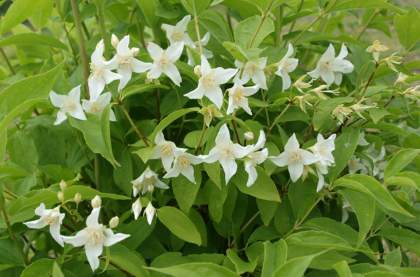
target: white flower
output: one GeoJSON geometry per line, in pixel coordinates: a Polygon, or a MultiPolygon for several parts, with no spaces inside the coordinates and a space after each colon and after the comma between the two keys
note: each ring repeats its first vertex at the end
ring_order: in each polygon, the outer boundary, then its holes
{"type": "Polygon", "coordinates": [[[111,71],[112,67],[112,64],[106,61],[103,56],[104,50],[104,44],[102,39],[97,45],[91,57],[91,63],[90,65],[91,69],[91,73],[88,79],[88,83],[89,89],[90,99],[95,99],[101,94],[105,87],[105,85],[110,83],[115,80],[121,79],[123,77],[118,74],[111,71]]]}
{"type": "Polygon", "coordinates": [[[334,157],[332,153],[335,149],[335,141],[336,135],[334,134],[330,135],[327,139],[324,139],[322,135],[318,133],[317,141],[310,149],[318,160],[315,165],[317,170],[318,178],[319,178],[317,186],[317,193],[323,188],[325,184],[323,175],[326,175],[328,172],[328,167],[332,166],[335,162],[334,157]]]}
{"type": "Polygon", "coordinates": [[[98,222],[100,210],[100,206],[99,208],[93,208],[91,214],[87,218],[86,223],[86,227],[80,231],[74,236],[63,236],[63,240],[68,243],[76,247],[84,246],[87,259],[93,271],[99,267],[99,256],[102,254],[104,246],[108,247],[113,245],[129,237],[129,234],[117,233],[115,235],[111,229],[106,227],[98,222]]]}
{"type": "Polygon", "coordinates": [[[249,153],[249,149],[231,141],[229,131],[225,123],[220,129],[215,139],[215,145],[210,151],[208,155],[203,157],[203,161],[207,163],[219,162],[224,170],[225,176],[225,182],[227,185],[229,181],[236,172],[237,170],[237,165],[235,159],[239,159],[245,157],[249,153]]]}
{"type": "Polygon", "coordinates": [[[118,41],[116,48],[117,52],[115,56],[111,60],[109,63],[112,68],[116,68],[118,73],[121,77],[118,87],[119,91],[123,89],[127,84],[130,80],[133,72],[142,73],[150,69],[151,65],[149,63],[145,63],[135,58],[134,58],[140,50],[137,48],[129,48],[130,39],[129,35],[124,36],[120,42],[117,37],[113,35],[114,43],[118,41]]]}
{"type": "MultiPolygon", "coordinates": [[[[106,92],[94,100],[89,100],[83,99],[82,102],[82,106],[84,110],[86,113],[95,114],[101,114],[104,109],[109,105],[112,96],[110,92],[106,92]]],[[[114,112],[110,109],[109,118],[112,121],[116,121],[116,118],[114,112]]]]}
{"type": "Polygon", "coordinates": [[[166,178],[170,178],[179,176],[181,174],[187,178],[187,179],[193,183],[195,183],[194,170],[193,166],[202,162],[200,158],[186,152],[186,149],[177,149],[175,153],[175,158],[174,163],[172,168],[168,170],[167,174],[163,177],[166,178]]]}
{"type": "Polygon", "coordinates": [[[164,136],[162,132],[160,132],[156,135],[155,139],[155,143],[156,145],[150,158],[153,159],[161,159],[163,167],[167,172],[172,166],[172,164],[175,158],[175,151],[181,148],[177,148],[177,146],[173,142],[165,140],[164,136]]]}
{"type": "Polygon", "coordinates": [[[196,51],[198,47],[199,49],[199,44],[201,44],[202,54],[208,59],[212,58],[213,57],[213,53],[209,50],[203,47],[207,45],[210,39],[210,33],[207,32],[199,41],[195,41],[192,45],[188,45],[187,49],[188,65],[193,66],[195,65],[194,57],[192,52],[193,50],[196,51]]]}
{"type": "Polygon", "coordinates": [[[196,89],[184,95],[185,96],[191,99],[201,99],[204,95],[220,109],[223,103],[223,93],[220,85],[227,83],[236,73],[238,69],[226,69],[219,67],[212,69],[205,56],[201,56],[201,65],[199,69],[200,73],[200,78],[196,89]]]}
{"type": "Polygon", "coordinates": [[[159,180],[158,175],[148,167],[147,167],[143,173],[136,179],[132,181],[131,182],[133,186],[133,195],[134,197],[138,195],[139,193],[144,194],[148,192],[153,192],[153,191],[155,187],[163,189],[167,189],[169,188],[166,184],[159,180]]]}
{"type": "Polygon", "coordinates": [[[41,203],[35,210],[36,215],[40,216],[40,219],[35,220],[23,223],[29,228],[34,229],[40,229],[46,227],[44,226],[49,226],[50,233],[53,238],[59,245],[63,246],[64,244],[62,238],[60,234],[60,228],[65,215],[64,213],[60,213],[59,206],[52,209],[46,209],[44,203],[41,203]]]}
{"type": "Polygon", "coordinates": [[[187,31],[187,27],[191,19],[191,15],[187,15],[175,25],[162,24],[162,28],[166,33],[166,35],[171,44],[179,43],[181,42],[191,47],[194,47],[194,44],[187,31]]]}
{"type": "Polygon", "coordinates": [[[151,202],[149,202],[145,209],[144,213],[146,216],[147,221],[149,225],[151,225],[153,221],[153,219],[156,213],[156,209],[154,207],[151,202]]]}
{"type": "Polygon", "coordinates": [[[175,67],[175,62],[179,59],[182,53],[184,45],[183,43],[176,43],[171,45],[165,50],[153,42],[149,42],[147,48],[149,54],[153,60],[153,64],[146,65],[151,68],[147,75],[148,79],[157,79],[163,74],[170,78],[177,86],[180,86],[181,80],[182,82],[181,76],[176,66],[175,67]]]}
{"type": "Polygon", "coordinates": [[[298,64],[298,59],[294,58],[290,58],[293,56],[294,52],[293,46],[289,43],[288,46],[288,50],[286,54],[280,61],[278,64],[278,70],[274,73],[282,78],[282,90],[286,90],[287,89],[291,86],[291,80],[289,74],[289,73],[294,71],[296,68],[298,64]]]}
{"type": "Polygon", "coordinates": [[[247,187],[249,187],[253,185],[257,179],[258,175],[257,173],[256,166],[262,163],[267,159],[268,155],[268,150],[267,148],[263,148],[265,144],[266,140],[265,133],[261,129],[259,137],[256,143],[250,147],[250,153],[246,155],[245,160],[244,166],[245,170],[248,174],[247,187]]]}
{"type": "Polygon", "coordinates": [[[136,221],[141,213],[142,209],[142,205],[139,197],[132,205],[132,209],[134,216],[134,217],[136,221]]]}
{"type": "Polygon", "coordinates": [[[249,106],[247,97],[253,95],[258,91],[259,87],[257,86],[248,87],[244,87],[242,81],[238,80],[234,83],[234,84],[232,88],[228,89],[228,93],[229,97],[228,103],[227,114],[229,114],[233,113],[236,109],[241,108],[247,113],[252,116],[252,112],[249,106]]]}
{"type": "Polygon", "coordinates": [[[339,54],[336,58],[335,55],[335,49],[331,43],[328,48],[318,61],[316,68],[312,71],[308,73],[312,78],[316,79],[321,78],[326,84],[331,85],[334,81],[336,85],[340,85],[342,80],[342,74],[348,73],[352,72],[354,67],[352,63],[344,59],[348,54],[346,46],[343,43],[339,54]]]}
{"type": "Polygon", "coordinates": [[[300,148],[299,144],[294,133],[289,139],[286,144],[284,148],[284,152],[275,157],[271,157],[271,159],[276,165],[281,167],[288,166],[288,170],[292,181],[295,182],[302,176],[304,169],[304,165],[309,165],[317,162],[317,158],[310,152],[306,150],[300,148]]]}
{"type": "Polygon", "coordinates": [[[82,107],[80,103],[80,86],[77,86],[70,91],[67,95],[60,95],[51,90],[49,97],[50,97],[51,104],[59,109],[56,120],[54,125],[62,124],[61,123],[66,120],[68,115],[77,119],[82,120],[86,120],[86,117],[83,111],[82,107]]]}
{"type": "Polygon", "coordinates": [[[236,76],[236,78],[242,80],[245,85],[250,79],[251,81],[262,89],[267,90],[266,77],[264,72],[267,62],[267,58],[263,57],[256,60],[247,61],[245,64],[237,60],[235,62],[235,66],[239,69],[241,69],[236,76]]]}

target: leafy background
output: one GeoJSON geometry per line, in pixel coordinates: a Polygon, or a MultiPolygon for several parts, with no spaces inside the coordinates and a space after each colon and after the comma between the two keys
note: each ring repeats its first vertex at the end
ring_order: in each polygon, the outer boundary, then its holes
{"type": "MultiPolygon", "coordinates": [[[[415,1],[355,0],[282,1],[278,0],[165,0],[73,1],[81,14],[77,16],[69,0],[2,0],[0,4],[1,17],[0,34],[0,157],[1,209],[0,268],[2,276],[92,276],[82,251],[66,246],[63,250],[43,231],[29,231],[22,223],[33,217],[33,210],[42,201],[49,207],[57,203],[58,182],[64,178],[70,185],[63,193],[69,201],[77,191],[87,200],[99,193],[105,204],[102,222],[120,214],[119,231],[131,234],[129,239],[109,249],[103,257],[102,269],[94,274],[106,276],[196,276],[206,274],[210,276],[368,276],[419,276],[420,234],[419,116],[418,99],[408,99],[402,92],[418,83],[420,64],[418,59],[420,14],[415,1]],[[245,131],[270,130],[268,146],[272,156],[280,152],[291,133],[296,132],[310,146],[318,131],[326,134],[337,133],[335,157],[336,165],[328,175],[329,189],[315,193],[316,178],[310,175],[306,180],[291,184],[286,173],[268,161],[259,170],[259,178],[252,188],[244,187],[245,173],[242,168],[229,185],[224,186],[219,166],[203,165],[196,169],[199,182],[195,185],[180,177],[172,179],[169,191],[156,193],[158,211],[156,220],[149,226],[144,218],[134,221],[131,214],[131,181],[142,172],[148,159],[150,151],[138,138],[124,112],[128,111],[136,127],[151,138],[160,130],[178,145],[196,148],[203,120],[194,102],[182,96],[195,87],[197,78],[185,61],[177,64],[183,78],[182,87],[176,87],[165,78],[159,83],[146,83],[144,74],[135,75],[127,88],[118,95],[114,83],[109,87],[114,94],[114,110],[119,121],[110,124],[106,116],[91,118],[85,122],[73,121],[54,127],[54,109],[47,100],[50,90],[65,91],[85,81],[86,73],[83,62],[84,55],[92,52],[101,37],[106,40],[106,58],[111,58],[110,36],[130,34],[133,44],[141,48],[140,57],[146,59],[145,44],[150,40],[166,47],[167,41],[160,27],[162,23],[174,24],[187,13],[197,18],[201,32],[211,32],[208,48],[215,54],[213,64],[232,68],[234,59],[243,59],[256,53],[257,47],[272,64],[284,55],[286,42],[293,42],[300,60],[298,70],[292,74],[293,81],[314,67],[318,57],[330,43],[347,44],[355,71],[346,77],[339,94],[320,98],[313,95],[308,101],[312,104],[302,111],[295,88],[281,93],[281,80],[273,75],[268,91],[250,101],[255,117],[238,114],[240,139],[245,131]],[[386,55],[396,52],[402,59],[396,70],[409,76],[404,84],[395,84],[397,73],[384,64],[377,66],[365,49],[377,38],[392,48],[386,55]],[[362,112],[363,117],[353,113],[341,126],[331,114],[339,104],[356,104],[363,96],[379,107],[362,112]],[[380,163],[367,154],[368,146],[357,145],[362,135],[377,152],[384,145],[386,153],[380,175],[374,176],[373,171],[380,163]],[[354,155],[368,164],[365,174],[349,174],[348,162],[354,155]]],[[[67,204],[71,213],[66,218],[67,232],[81,228],[90,209],[88,201],[83,201],[76,211],[74,203],[67,204]]],[[[208,150],[220,124],[232,121],[231,116],[215,120],[205,133],[202,150],[208,150]]],[[[194,25],[189,25],[191,37],[196,37],[194,25]]]]}

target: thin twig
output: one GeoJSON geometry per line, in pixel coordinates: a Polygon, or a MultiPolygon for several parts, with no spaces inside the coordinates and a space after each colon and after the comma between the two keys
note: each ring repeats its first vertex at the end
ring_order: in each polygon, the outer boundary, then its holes
{"type": "Polygon", "coordinates": [[[146,138],[137,127],[131,118],[128,112],[123,105],[120,105],[120,106],[122,110],[129,122],[133,129],[141,140],[145,143],[146,146],[149,146],[149,144],[146,138]]]}
{"type": "Polygon", "coordinates": [[[268,15],[270,12],[273,5],[275,1],[276,0],[271,0],[267,8],[263,13],[260,21],[259,24],[256,29],[248,46],[248,48],[252,48],[255,42],[255,40],[268,15]]]}
{"type": "Polygon", "coordinates": [[[203,122],[202,128],[198,142],[195,148],[195,152],[194,154],[196,155],[201,147],[202,141],[203,140],[206,129],[206,125],[204,121],[203,122]]]}
{"type": "Polygon", "coordinates": [[[270,126],[267,133],[267,138],[271,133],[271,132],[274,127],[289,108],[291,105],[289,102],[287,105],[279,115],[275,118],[273,122],[270,126]]]}
{"type": "Polygon", "coordinates": [[[9,69],[13,75],[16,73],[12,65],[3,49],[0,46],[0,52],[4,59],[9,69]]]}
{"type": "Polygon", "coordinates": [[[203,51],[201,41],[201,37],[199,28],[199,24],[198,17],[195,4],[195,1],[193,1],[194,18],[195,32],[196,30],[197,41],[199,48],[199,52],[201,57],[203,55],[203,51]]]}

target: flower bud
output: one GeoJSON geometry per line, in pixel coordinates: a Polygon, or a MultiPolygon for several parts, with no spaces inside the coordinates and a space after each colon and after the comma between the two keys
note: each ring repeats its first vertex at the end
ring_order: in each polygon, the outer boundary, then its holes
{"type": "Polygon", "coordinates": [[[64,191],[66,189],[67,185],[67,183],[63,180],[61,180],[59,184],[61,191],[64,191]]]}
{"type": "Polygon", "coordinates": [[[254,138],[254,136],[253,132],[249,131],[244,133],[245,140],[250,141],[252,141],[254,138]]]}
{"type": "Polygon", "coordinates": [[[76,204],[79,204],[82,200],[82,196],[81,194],[77,192],[76,194],[75,192],[74,198],[75,199],[73,199],[76,204]]]}
{"type": "Polygon", "coordinates": [[[134,216],[135,219],[137,220],[142,210],[142,205],[139,197],[132,205],[132,209],[134,216]]]}
{"type": "Polygon", "coordinates": [[[132,52],[133,56],[134,56],[138,55],[139,51],[139,48],[134,47],[129,50],[132,52]]]}
{"type": "Polygon", "coordinates": [[[114,216],[114,217],[110,219],[109,223],[109,227],[112,229],[117,227],[119,223],[119,218],[118,216],[114,216]]]}
{"type": "Polygon", "coordinates": [[[152,204],[152,202],[149,202],[145,210],[146,218],[149,225],[151,225],[153,221],[153,219],[156,213],[156,209],[155,208],[152,204]]]}
{"type": "Polygon", "coordinates": [[[57,194],[57,197],[60,202],[64,202],[64,193],[61,191],[60,190],[57,194]]]}
{"type": "Polygon", "coordinates": [[[200,65],[198,65],[194,67],[194,73],[198,76],[200,77],[201,75],[201,69],[200,65]]]}
{"type": "Polygon", "coordinates": [[[114,48],[117,48],[117,46],[119,42],[119,41],[118,37],[114,34],[112,34],[111,39],[111,43],[114,48]]]}
{"type": "Polygon", "coordinates": [[[94,208],[100,208],[102,203],[101,199],[97,194],[91,201],[91,206],[94,208]]]}

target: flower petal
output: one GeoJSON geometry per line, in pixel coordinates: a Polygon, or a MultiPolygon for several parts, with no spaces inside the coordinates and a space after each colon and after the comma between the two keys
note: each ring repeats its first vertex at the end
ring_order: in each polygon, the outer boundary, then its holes
{"type": "Polygon", "coordinates": [[[57,113],[56,122],[55,120],[54,125],[58,125],[65,121],[67,119],[67,115],[63,112],[62,111],[58,111],[57,113]]]}
{"type": "Polygon", "coordinates": [[[63,247],[64,245],[64,243],[60,233],[60,229],[61,225],[57,222],[58,223],[51,224],[49,228],[50,232],[50,233],[53,238],[59,245],[63,247]]]}
{"type": "Polygon", "coordinates": [[[105,233],[106,233],[105,241],[104,242],[104,246],[106,246],[108,247],[113,245],[129,237],[130,237],[130,235],[121,233],[116,233],[115,235],[111,229],[106,229],[105,233]]]}
{"type": "Polygon", "coordinates": [[[231,78],[235,76],[235,75],[238,71],[238,69],[226,69],[218,67],[214,69],[214,74],[215,82],[218,84],[224,84],[230,80],[231,78]]]}
{"type": "Polygon", "coordinates": [[[224,144],[231,143],[230,134],[226,124],[223,124],[220,128],[217,135],[215,139],[216,145],[220,145],[224,144]]]}
{"type": "Polygon", "coordinates": [[[255,182],[256,181],[258,176],[257,171],[254,165],[250,161],[246,161],[245,164],[244,168],[245,170],[248,174],[248,179],[246,185],[247,187],[251,187],[255,182]]]}
{"type": "Polygon", "coordinates": [[[61,108],[63,105],[65,101],[66,97],[65,95],[60,95],[56,93],[53,91],[51,91],[49,95],[50,99],[51,102],[54,107],[61,108]]]}
{"type": "Polygon", "coordinates": [[[180,86],[180,84],[182,81],[181,76],[177,68],[174,64],[169,64],[165,69],[163,72],[164,72],[166,76],[168,76],[172,81],[173,82],[178,86],[180,86]]]}
{"type": "Polygon", "coordinates": [[[291,137],[288,140],[284,148],[285,151],[294,151],[299,149],[300,148],[299,143],[296,137],[295,133],[293,133],[291,137]]]}
{"type": "Polygon", "coordinates": [[[149,42],[147,46],[147,50],[150,56],[153,60],[157,60],[162,56],[163,52],[162,48],[156,44],[152,42],[149,42]]]}
{"type": "Polygon", "coordinates": [[[93,208],[89,216],[88,216],[86,220],[86,224],[89,228],[91,226],[95,226],[99,225],[99,221],[98,223],[99,218],[100,208],[93,208]]]}
{"type": "Polygon", "coordinates": [[[133,58],[131,62],[132,71],[136,72],[137,73],[142,73],[147,71],[151,69],[152,65],[152,63],[143,62],[137,59],[133,58]]]}
{"type": "Polygon", "coordinates": [[[82,231],[77,232],[75,236],[62,236],[62,240],[67,243],[72,245],[75,247],[79,247],[86,244],[88,238],[85,230],[80,230],[82,231]]]}
{"type": "Polygon", "coordinates": [[[223,103],[223,93],[220,87],[216,87],[210,90],[205,90],[204,93],[205,96],[220,109],[222,107],[223,103]]]}
{"type": "Polygon", "coordinates": [[[99,260],[99,256],[102,254],[103,250],[103,245],[99,244],[85,244],[85,253],[89,264],[92,270],[93,271],[94,271],[98,268],[100,263],[99,260]]]}
{"type": "Polygon", "coordinates": [[[39,229],[43,228],[48,225],[42,218],[39,218],[39,219],[27,222],[24,222],[24,223],[28,228],[35,229],[39,229]]]}
{"type": "Polygon", "coordinates": [[[295,182],[302,176],[304,167],[302,163],[293,163],[288,165],[288,169],[292,182],[295,182]]]}
{"type": "Polygon", "coordinates": [[[225,177],[225,184],[228,184],[230,180],[237,171],[237,165],[234,159],[220,159],[219,161],[224,171],[225,177]]]}
{"type": "Polygon", "coordinates": [[[117,46],[117,51],[118,55],[123,56],[127,56],[131,55],[131,52],[129,48],[129,43],[130,39],[129,35],[126,35],[120,40],[117,46]]]}
{"type": "Polygon", "coordinates": [[[177,42],[177,43],[172,44],[167,48],[166,53],[168,57],[171,62],[176,62],[180,57],[183,51],[184,45],[185,44],[181,42],[177,42]]]}
{"type": "Polygon", "coordinates": [[[276,165],[280,167],[284,167],[284,166],[288,165],[288,157],[287,153],[283,152],[277,156],[270,157],[270,160],[276,165]]]}

